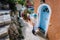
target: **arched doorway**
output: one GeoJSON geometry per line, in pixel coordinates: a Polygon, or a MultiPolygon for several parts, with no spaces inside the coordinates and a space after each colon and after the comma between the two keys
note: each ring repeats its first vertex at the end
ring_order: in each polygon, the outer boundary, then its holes
{"type": "Polygon", "coordinates": [[[46,36],[49,24],[51,13],[51,9],[49,5],[47,4],[41,4],[38,8],[38,12],[37,10],[38,14],[38,27],[40,28],[40,32],[43,34],[45,35],[43,36],[46,36]]]}

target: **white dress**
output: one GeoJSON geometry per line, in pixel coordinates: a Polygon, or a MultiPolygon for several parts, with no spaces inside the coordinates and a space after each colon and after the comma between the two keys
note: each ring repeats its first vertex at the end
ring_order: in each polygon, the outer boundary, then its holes
{"type": "Polygon", "coordinates": [[[25,20],[21,20],[21,23],[24,27],[22,29],[23,34],[25,38],[24,40],[39,40],[41,39],[37,36],[33,35],[32,31],[33,27],[32,25],[24,21],[25,20]],[[22,22],[23,21],[23,24],[22,22]]]}

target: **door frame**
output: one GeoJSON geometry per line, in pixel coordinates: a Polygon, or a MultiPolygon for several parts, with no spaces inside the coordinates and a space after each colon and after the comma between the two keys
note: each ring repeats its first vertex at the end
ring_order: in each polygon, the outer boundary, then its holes
{"type": "Polygon", "coordinates": [[[44,36],[48,35],[47,34],[48,29],[51,16],[52,12],[51,14],[51,8],[48,4],[42,3],[44,4],[40,4],[37,11],[38,17],[38,27],[40,22],[40,21],[41,9],[42,6],[47,6],[49,10],[49,15],[48,22],[46,28],[46,30],[44,36]]]}

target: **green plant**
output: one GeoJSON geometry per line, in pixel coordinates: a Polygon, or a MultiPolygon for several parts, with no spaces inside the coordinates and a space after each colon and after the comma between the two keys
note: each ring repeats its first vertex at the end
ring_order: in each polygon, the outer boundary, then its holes
{"type": "Polygon", "coordinates": [[[18,3],[22,5],[25,5],[26,4],[26,0],[17,0],[18,3]]]}
{"type": "Polygon", "coordinates": [[[8,0],[8,4],[9,4],[11,10],[14,11],[16,10],[15,4],[16,6],[15,2],[16,4],[16,0],[8,0]]]}

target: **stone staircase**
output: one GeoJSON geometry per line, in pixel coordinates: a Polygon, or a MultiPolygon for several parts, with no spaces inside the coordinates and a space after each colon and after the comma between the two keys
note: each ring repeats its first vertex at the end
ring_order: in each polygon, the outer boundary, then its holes
{"type": "Polygon", "coordinates": [[[8,31],[9,26],[10,27],[11,18],[10,17],[10,10],[0,10],[0,40],[9,40],[8,31]]]}

